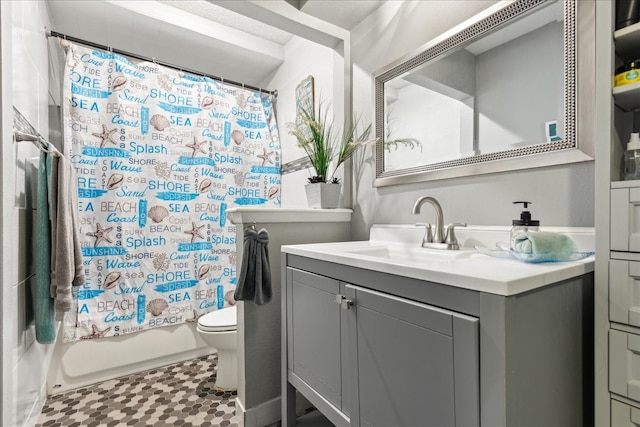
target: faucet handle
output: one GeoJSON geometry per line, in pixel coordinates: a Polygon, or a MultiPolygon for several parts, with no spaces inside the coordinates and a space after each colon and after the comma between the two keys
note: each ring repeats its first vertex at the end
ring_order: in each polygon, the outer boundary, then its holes
{"type": "Polygon", "coordinates": [[[415,225],[416,227],[420,226],[424,226],[426,228],[424,237],[423,238],[423,243],[429,243],[433,242],[432,224],[428,223],[416,223],[415,225]]]}
{"type": "Polygon", "coordinates": [[[446,226],[446,234],[445,243],[452,246],[452,249],[459,249],[459,246],[454,231],[455,227],[465,227],[468,225],[465,223],[451,223],[446,226]]]}

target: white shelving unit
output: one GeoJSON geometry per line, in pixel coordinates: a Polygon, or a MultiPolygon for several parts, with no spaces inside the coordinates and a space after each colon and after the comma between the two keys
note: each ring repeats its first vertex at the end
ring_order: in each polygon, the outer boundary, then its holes
{"type": "Polygon", "coordinates": [[[596,2],[596,69],[601,71],[596,80],[596,140],[604,142],[596,147],[595,215],[596,237],[595,361],[595,426],[634,427],[640,423],[640,353],[633,343],[640,343],[640,292],[640,181],[622,181],[621,161],[626,142],[631,132],[640,130],[640,121],[637,113],[640,109],[640,82],[613,88],[615,64],[640,59],[640,22],[614,32],[615,2],[596,2]]]}

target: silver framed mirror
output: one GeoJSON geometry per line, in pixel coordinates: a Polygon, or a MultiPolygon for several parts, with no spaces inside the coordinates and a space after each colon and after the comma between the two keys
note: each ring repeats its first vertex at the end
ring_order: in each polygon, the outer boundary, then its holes
{"type": "Polygon", "coordinates": [[[500,2],[421,47],[416,54],[408,55],[374,74],[376,151],[376,187],[593,160],[594,147],[593,143],[595,62],[595,2],[572,0],[517,0],[513,2],[500,2]]]}

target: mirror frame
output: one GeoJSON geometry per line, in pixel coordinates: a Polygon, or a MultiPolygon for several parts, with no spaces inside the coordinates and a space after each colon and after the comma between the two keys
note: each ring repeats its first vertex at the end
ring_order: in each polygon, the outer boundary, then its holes
{"type": "Polygon", "coordinates": [[[376,155],[376,176],[374,187],[430,181],[442,179],[587,161],[594,160],[595,143],[593,138],[595,130],[595,1],[564,0],[564,107],[565,135],[561,141],[536,144],[524,147],[460,158],[448,161],[389,171],[384,171],[384,124],[385,104],[384,83],[436,59],[443,54],[451,52],[514,19],[534,11],[546,0],[517,0],[507,4],[500,2],[420,47],[416,53],[408,55],[380,70],[374,74],[375,113],[376,155]]]}

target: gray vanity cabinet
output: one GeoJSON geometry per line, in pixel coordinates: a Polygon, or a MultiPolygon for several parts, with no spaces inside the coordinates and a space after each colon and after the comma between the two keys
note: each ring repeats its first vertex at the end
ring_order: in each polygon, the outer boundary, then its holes
{"type": "Polygon", "coordinates": [[[303,396],[337,427],[516,426],[590,426],[592,419],[593,275],[587,274],[509,296],[504,296],[317,259],[285,252],[282,262],[283,279],[282,310],[282,425],[287,427],[295,425],[296,397],[303,396]]]}
{"type": "Polygon", "coordinates": [[[364,426],[408,426],[479,425],[479,376],[478,319],[435,307],[371,290],[294,268],[287,268],[287,368],[297,389],[313,389],[310,400],[317,406],[327,402],[341,411],[329,418],[337,425],[364,426]]]}

